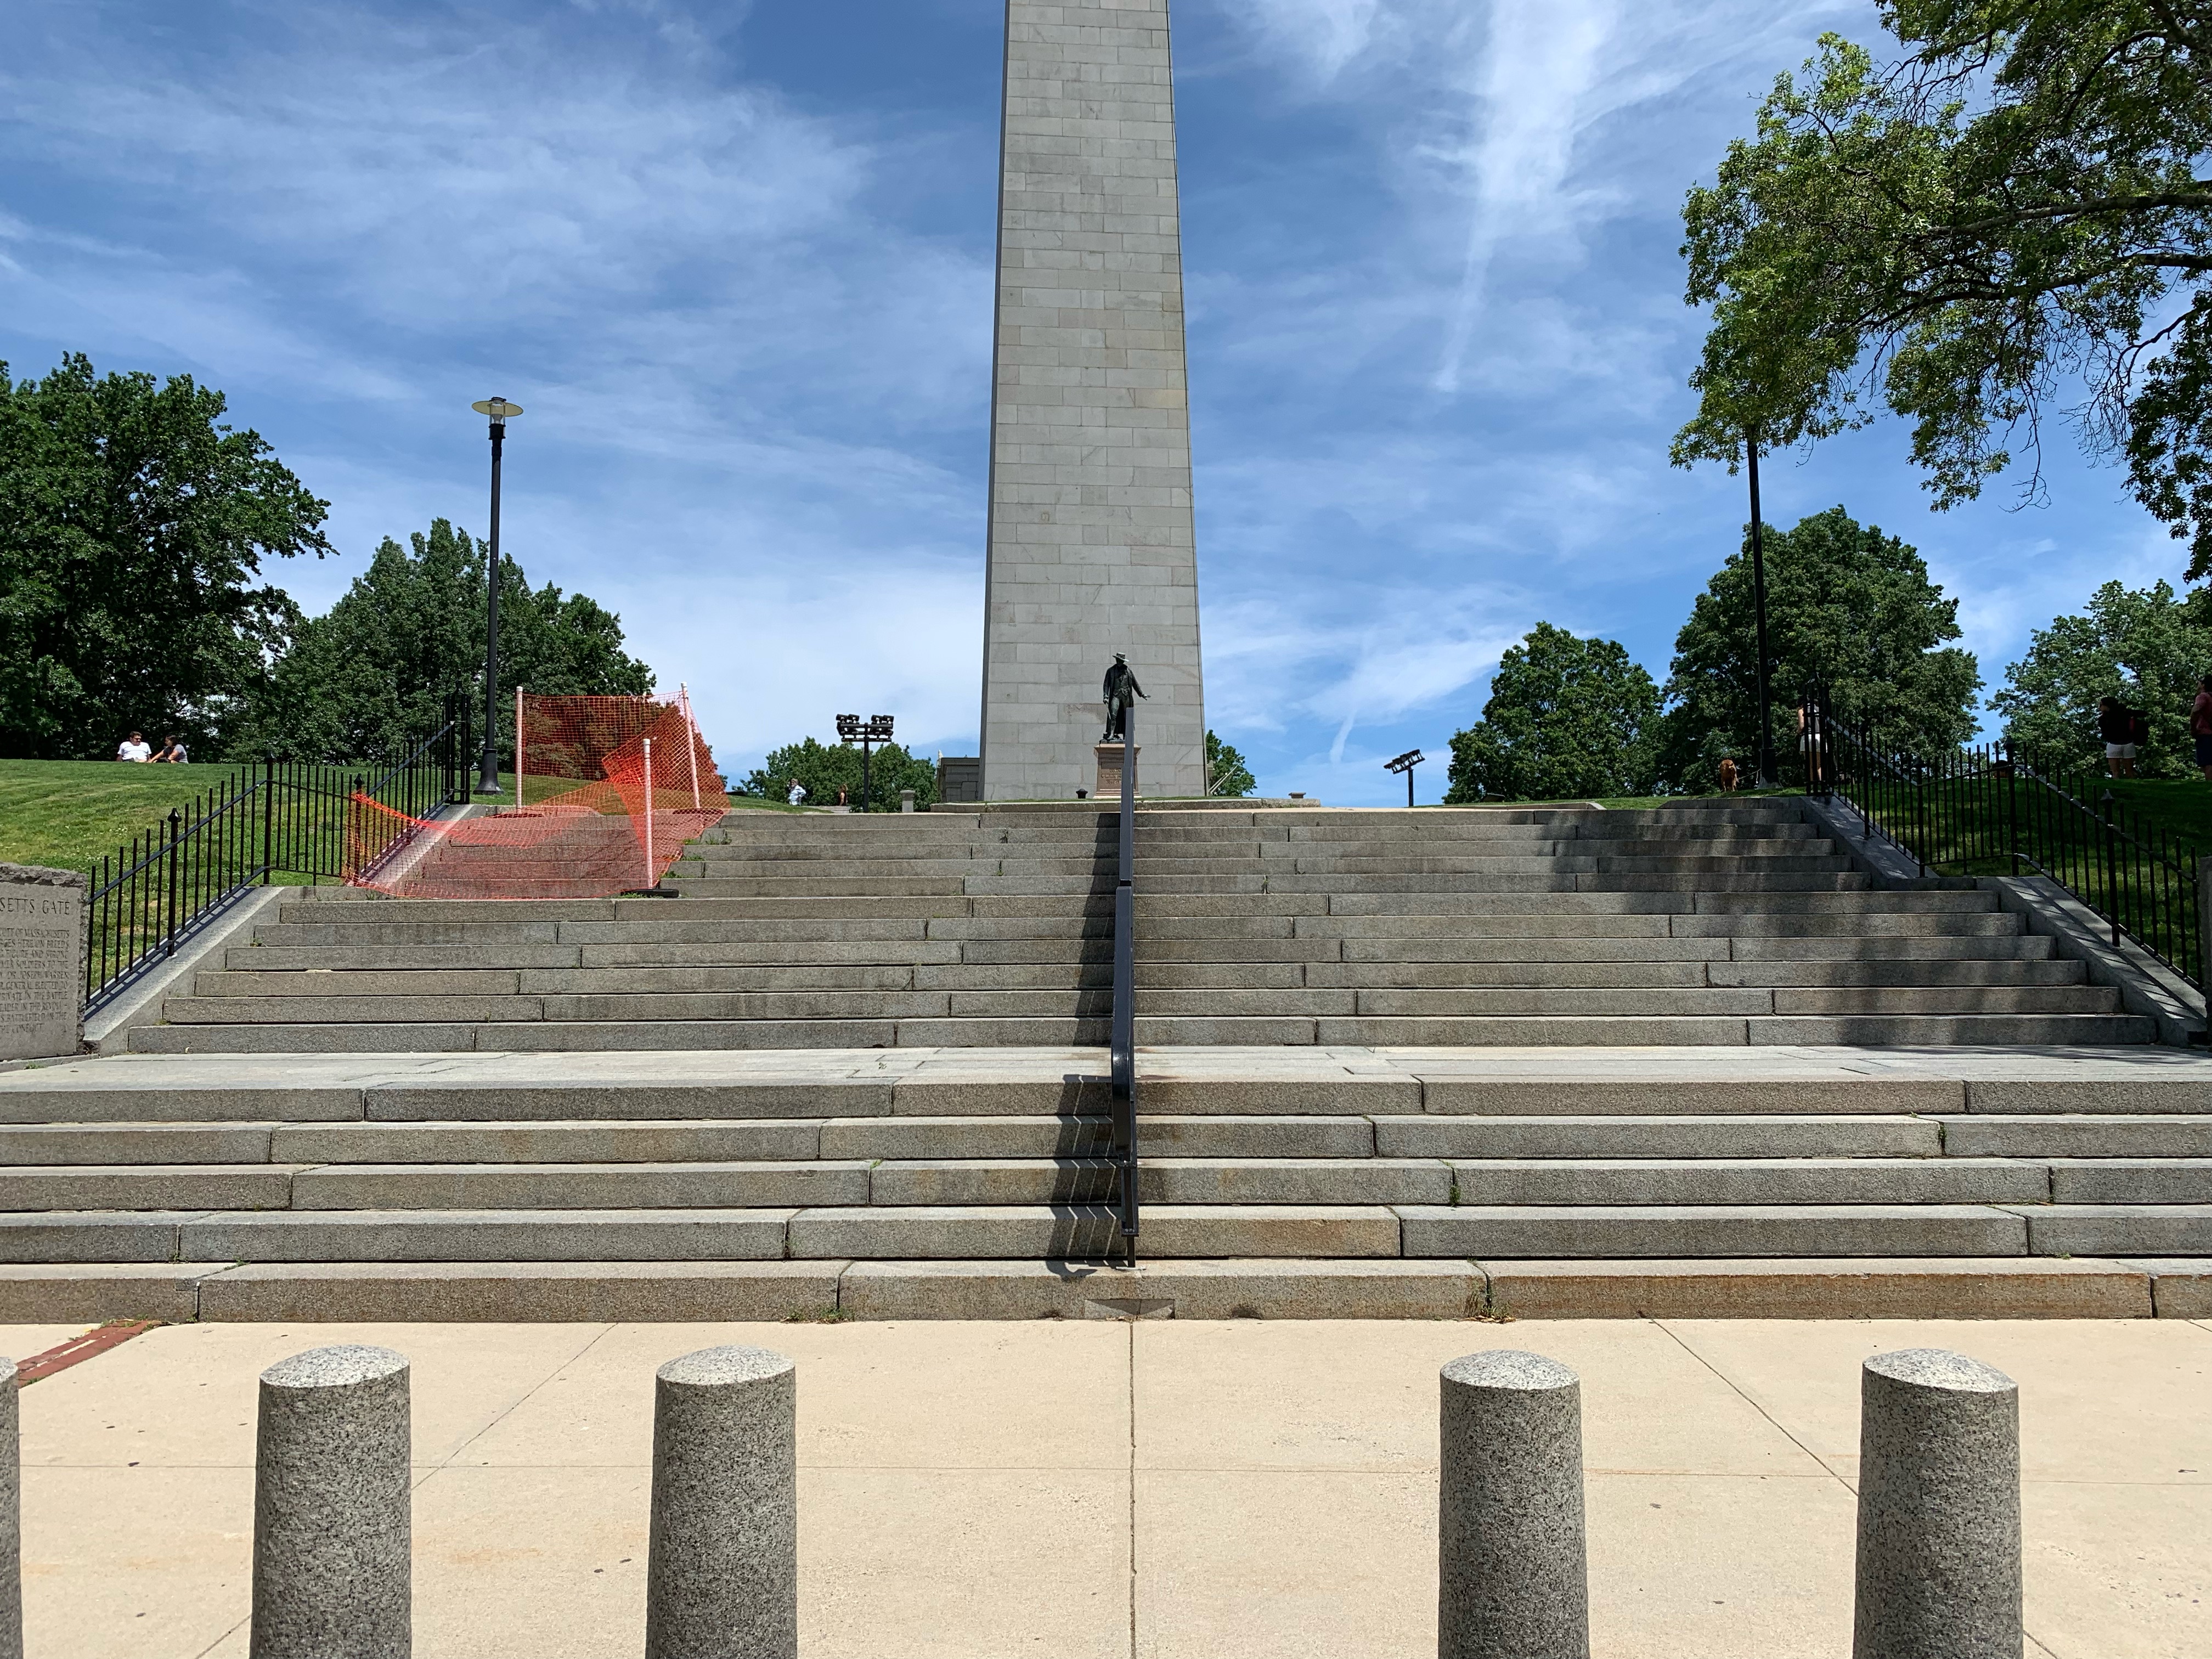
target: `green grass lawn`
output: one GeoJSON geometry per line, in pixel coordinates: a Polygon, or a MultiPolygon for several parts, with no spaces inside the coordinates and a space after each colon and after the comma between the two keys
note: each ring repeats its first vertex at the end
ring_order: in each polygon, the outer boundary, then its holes
{"type": "Polygon", "coordinates": [[[2197,852],[2212,854],[2212,783],[2200,778],[2187,780],[2091,780],[2092,793],[2083,801],[2094,811],[2100,806],[2102,793],[2110,788],[2117,802],[2165,834],[2186,842],[2197,852]]]}
{"type": "Polygon", "coordinates": [[[112,856],[135,835],[158,827],[171,809],[187,806],[194,796],[217,787],[236,769],[217,764],[156,765],[95,762],[0,760],[0,860],[91,872],[102,855],[112,856]]]}
{"type": "MultiPolygon", "coordinates": [[[[231,764],[161,765],[15,759],[0,761],[0,860],[93,872],[102,856],[111,858],[135,836],[160,828],[173,808],[189,809],[194,798],[216,790],[239,769],[231,764]]],[[[526,799],[532,802],[576,786],[570,779],[526,777],[526,799]]],[[[733,797],[731,805],[742,809],[781,812],[800,811],[781,802],[733,797]]],[[[280,873],[274,879],[285,884],[307,884],[307,876],[280,873]]],[[[501,789],[512,792],[512,775],[501,773],[501,789]]],[[[503,797],[482,796],[478,800],[496,806],[503,797]]]]}

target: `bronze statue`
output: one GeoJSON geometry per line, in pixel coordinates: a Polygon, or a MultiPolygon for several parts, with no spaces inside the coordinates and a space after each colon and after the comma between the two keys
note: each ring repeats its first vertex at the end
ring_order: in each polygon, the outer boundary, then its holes
{"type": "Polygon", "coordinates": [[[1103,690],[1107,709],[1107,725],[1102,742],[1115,742],[1127,740],[1127,717],[1134,698],[1146,697],[1122,653],[1116,653],[1113,663],[1105,672],[1103,690]]]}

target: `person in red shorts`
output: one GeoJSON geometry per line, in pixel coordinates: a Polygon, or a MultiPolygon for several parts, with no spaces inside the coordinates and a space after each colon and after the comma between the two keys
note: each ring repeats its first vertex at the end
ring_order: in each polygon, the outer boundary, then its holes
{"type": "Polygon", "coordinates": [[[2212,781],[2212,675],[2200,679],[2198,692],[2193,701],[2190,719],[2195,761],[2207,781],[2212,781]]]}

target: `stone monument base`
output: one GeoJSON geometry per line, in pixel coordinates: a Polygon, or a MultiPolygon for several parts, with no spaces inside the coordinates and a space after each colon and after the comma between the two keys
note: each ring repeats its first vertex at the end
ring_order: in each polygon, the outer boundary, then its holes
{"type": "Polygon", "coordinates": [[[0,862],[0,1060],[59,1057],[75,1054],[81,1048],[86,878],[79,872],[0,862]]]}
{"type": "MultiPolygon", "coordinates": [[[[1097,767],[1096,798],[1109,806],[1118,807],[1122,787],[1122,769],[1125,745],[1118,742],[1097,744],[1095,747],[1097,767]]],[[[1133,753],[1140,757],[1142,746],[1137,745],[1133,753]]]]}

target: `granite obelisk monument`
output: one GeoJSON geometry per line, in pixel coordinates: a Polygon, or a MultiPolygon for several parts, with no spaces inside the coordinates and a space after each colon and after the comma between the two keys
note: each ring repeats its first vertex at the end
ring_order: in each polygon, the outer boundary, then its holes
{"type": "Polygon", "coordinates": [[[1008,0],[1004,105],[982,713],[982,793],[986,799],[1068,798],[1093,784],[1104,714],[1100,676],[1118,651],[1147,689],[1136,729],[1142,792],[1153,796],[1204,794],[1204,738],[1168,0],[1090,0],[1079,5],[1008,0]]]}

